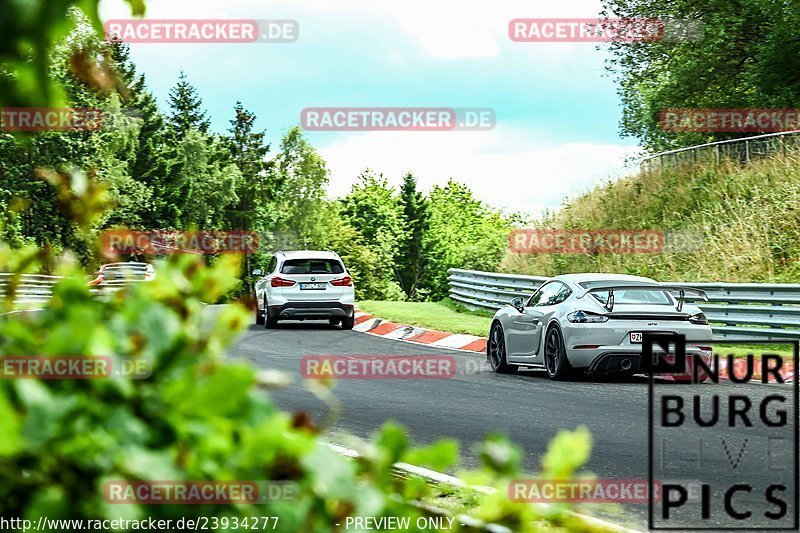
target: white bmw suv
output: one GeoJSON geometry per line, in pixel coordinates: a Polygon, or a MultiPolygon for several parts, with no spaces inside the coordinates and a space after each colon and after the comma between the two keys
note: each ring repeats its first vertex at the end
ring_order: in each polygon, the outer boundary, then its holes
{"type": "Polygon", "coordinates": [[[354,287],[353,282],[338,254],[328,251],[278,251],[272,257],[265,271],[256,268],[252,273],[257,276],[261,276],[255,284],[256,306],[255,323],[273,329],[280,319],[300,320],[313,319],[327,319],[333,325],[341,323],[343,329],[352,329],[354,325],[354,287]]]}

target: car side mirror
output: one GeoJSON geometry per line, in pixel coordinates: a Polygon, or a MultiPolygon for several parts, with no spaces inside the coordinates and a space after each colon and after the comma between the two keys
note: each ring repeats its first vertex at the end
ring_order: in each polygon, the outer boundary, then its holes
{"type": "Polygon", "coordinates": [[[524,311],[524,301],[522,297],[515,297],[511,300],[510,305],[517,309],[520,313],[524,311]]]}
{"type": "Polygon", "coordinates": [[[255,269],[252,271],[252,275],[258,276],[262,275],[262,270],[260,269],[255,269]]]}

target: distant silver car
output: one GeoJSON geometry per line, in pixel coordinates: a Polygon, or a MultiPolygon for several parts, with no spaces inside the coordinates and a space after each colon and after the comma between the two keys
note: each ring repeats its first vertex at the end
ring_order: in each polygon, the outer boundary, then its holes
{"type": "Polygon", "coordinates": [[[142,281],[151,281],[155,279],[156,273],[153,265],[148,263],[128,261],[129,262],[120,262],[103,264],[95,274],[95,278],[87,283],[91,286],[98,286],[104,288],[113,287],[121,287],[142,281]]]}
{"type": "Polygon", "coordinates": [[[695,305],[684,303],[685,293],[692,293],[707,301],[707,295],[701,290],[685,287],[663,285],[649,278],[629,275],[595,274],[567,274],[547,280],[528,300],[518,297],[496,312],[492,321],[487,346],[487,360],[496,373],[511,373],[522,367],[543,367],[551,379],[565,379],[581,372],[634,374],[640,371],[642,332],[675,333],[687,336],[687,357],[701,356],[708,362],[711,347],[702,343],[712,339],[712,330],[704,313],[695,305]]]}

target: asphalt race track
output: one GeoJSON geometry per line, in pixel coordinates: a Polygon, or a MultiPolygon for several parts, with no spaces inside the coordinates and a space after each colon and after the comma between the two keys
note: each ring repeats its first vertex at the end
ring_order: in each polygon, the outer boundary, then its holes
{"type": "MultiPolygon", "coordinates": [[[[416,443],[428,443],[442,437],[456,438],[462,442],[463,465],[474,466],[476,462],[471,446],[489,432],[503,432],[525,449],[525,466],[532,472],[538,471],[538,462],[549,441],[559,429],[586,425],[592,433],[594,446],[587,470],[602,478],[647,479],[648,396],[647,379],[639,377],[624,379],[586,379],[576,382],[552,382],[540,371],[527,371],[514,375],[497,375],[490,372],[481,355],[412,344],[340,329],[320,322],[285,322],[273,331],[252,324],[229,353],[230,357],[248,360],[260,368],[281,370],[293,376],[294,384],[271,394],[280,407],[290,411],[307,411],[317,421],[328,411],[327,407],[304,388],[300,368],[302,357],[312,355],[449,355],[455,357],[459,373],[451,379],[421,380],[339,380],[334,391],[345,409],[334,428],[366,438],[386,420],[393,420],[405,425],[416,443]]],[[[704,455],[705,468],[718,472],[717,479],[732,483],[737,482],[737,474],[722,451],[704,455]]],[[[687,426],[680,434],[686,438],[686,456],[675,453],[669,458],[687,472],[696,454],[698,436],[705,435],[696,428],[687,426]]],[[[744,385],[755,406],[758,398],[774,392],[776,385],[744,385]]],[[[630,505],[625,508],[638,526],[646,526],[647,505],[630,505]]],[[[742,429],[730,430],[731,444],[741,441],[742,429]]],[[[763,509],[765,505],[762,494],[753,494],[753,503],[763,509]]],[[[749,437],[757,443],[760,437],[757,428],[748,428],[749,437]]],[[[751,442],[750,453],[762,453],[751,442]]],[[[740,495],[741,502],[748,502],[749,495],[740,495]]]]}

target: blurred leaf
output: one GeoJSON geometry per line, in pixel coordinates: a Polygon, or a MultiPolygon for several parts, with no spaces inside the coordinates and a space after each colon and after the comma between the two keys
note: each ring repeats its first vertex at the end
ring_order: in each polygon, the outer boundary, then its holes
{"type": "Polygon", "coordinates": [[[541,460],[543,476],[555,479],[567,479],[571,477],[573,472],[585,464],[590,456],[592,444],[591,434],[585,426],[580,426],[574,431],[560,430],[549,444],[547,452],[541,460]]]}
{"type": "Polygon", "coordinates": [[[20,431],[20,422],[19,417],[10,404],[7,399],[4,390],[0,386],[0,422],[0,453],[0,457],[13,455],[19,450],[22,442],[20,431]]]}

